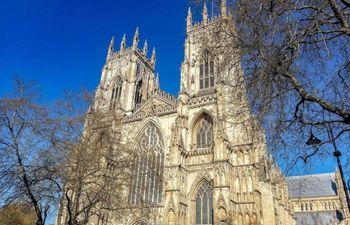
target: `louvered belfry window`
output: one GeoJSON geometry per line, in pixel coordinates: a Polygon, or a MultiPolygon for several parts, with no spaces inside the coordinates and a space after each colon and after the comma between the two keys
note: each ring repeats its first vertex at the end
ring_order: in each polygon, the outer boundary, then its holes
{"type": "Polygon", "coordinates": [[[202,60],[200,66],[200,89],[204,89],[206,88],[213,87],[215,83],[214,66],[214,60],[212,56],[209,51],[205,51],[203,55],[202,60]]]}
{"type": "Polygon", "coordinates": [[[197,148],[205,148],[210,147],[212,146],[213,138],[213,126],[212,119],[208,116],[204,116],[198,123],[197,128],[197,132],[196,136],[197,142],[196,144],[197,148]]]}
{"type": "Polygon", "coordinates": [[[132,177],[131,182],[131,187],[129,197],[129,203],[132,205],[145,204],[149,205],[153,205],[157,204],[161,202],[162,188],[162,184],[164,161],[164,142],[161,134],[159,129],[151,122],[145,129],[142,133],[141,137],[137,140],[138,142],[136,151],[138,151],[134,159],[134,165],[132,177]]]}
{"type": "Polygon", "coordinates": [[[213,188],[211,184],[207,181],[205,180],[202,184],[200,188],[198,190],[196,197],[196,223],[197,225],[208,224],[213,224],[213,188]]]}

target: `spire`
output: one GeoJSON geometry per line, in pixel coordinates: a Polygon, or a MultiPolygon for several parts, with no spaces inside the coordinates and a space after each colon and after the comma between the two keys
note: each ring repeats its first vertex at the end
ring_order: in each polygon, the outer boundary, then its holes
{"type": "Polygon", "coordinates": [[[188,9],[187,22],[187,32],[189,32],[191,30],[192,26],[192,14],[190,6],[188,9]]]}
{"type": "Polygon", "coordinates": [[[204,25],[208,24],[208,11],[207,6],[205,1],[204,4],[203,13],[202,13],[204,25]]]}
{"type": "Polygon", "coordinates": [[[143,54],[147,56],[148,49],[148,45],[147,40],[145,40],[143,50],[143,54]]]}
{"type": "Polygon", "coordinates": [[[111,55],[113,53],[114,47],[114,36],[112,36],[108,49],[108,55],[111,55]]]}
{"type": "Polygon", "coordinates": [[[227,7],[226,0],[221,0],[221,15],[224,19],[227,15],[227,7]]]}
{"type": "Polygon", "coordinates": [[[154,46],[152,53],[151,59],[151,63],[154,65],[155,65],[156,59],[156,50],[154,46]]]}
{"type": "Polygon", "coordinates": [[[138,46],[139,40],[139,29],[137,26],[133,40],[133,47],[135,50],[138,46]]]}
{"type": "Polygon", "coordinates": [[[121,52],[125,51],[126,45],[126,34],[124,34],[122,40],[120,44],[120,50],[121,52]]]}

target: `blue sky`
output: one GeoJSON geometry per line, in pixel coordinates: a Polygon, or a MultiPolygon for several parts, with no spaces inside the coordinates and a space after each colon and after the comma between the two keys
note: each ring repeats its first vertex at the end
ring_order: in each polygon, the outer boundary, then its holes
{"type": "MultiPolygon", "coordinates": [[[[115,0],[98,1],[94,0],[87,1],[37,0],[2,0],[0,10],[0,96],[10,90],[12,77],[17,74],[27,80],[34,80],[39,83],[45,98],[50,99],[58,98],[66,90],[78,91],[80,87],[86,87],[91,90],[95,89],[98,84],[106,56],[108,44],[112,36],[114,35],[117,48],[125,32],[127,36],[127,44],[131,45],[133,36],[137,25],[140,29],[141,40],[140,45],[141,49],[145,39],[148,39],[149,49],[155,46],[157,50],[157,62],[156,69],[160,75],[161,88],[176,96],[179,87],[180,67],[183,57],[183,48],[185,36],[185,30],[188,1],[184,0],[179,1],[157,0],[148,1],[132,0],[127,1],[115,0]]],[[[323,160],[311,167],[309,171],[325,172],[334,170],[334,159],[329,160],[323,160]]],[[[301,173],[305,168],[300,164],[301,168],[295,173],[301,173]]],[[[198,19],[200,12],[196,11],[194,16],[198,19]]]]}
{"type": "MultiPolygon", "coordinates": [[[[148,39],[149,49],[155,46],[157,50],[157,62],[156,69],[160,75],[161,88],[174,95],[178,93],[180,73],[180,66],[183,59],[183,50],[188,2],[184,0],[177,1],[161,0],[144,1],[136,0],[123,1],[119,0],[108,0],[102,1],[92,0],[86,1],[68,0],[2,0],[0,10],[0,96],[11,90],[11,81],[14,75],[18,75],[26,80],[34,80],[39,83],[46,99],[56,99],[66,90],[78,91],[80,87],[86,87],[91,90],[95,89],[98,84],[106,56],[108,44],[114,34],[117,47],[123,35],[127,34],[127,44],[130,45],[137,25],[140,29],[140,47],[142,47],[144,40],[148,39]]],[[[327,172],[334,171],[335,165],[333,158],[329,159],[318,160],[316,164],[311,165],[308,172],[327,172]]],[[[305,173],[304,164],[298,164],[295,173],[305,173]]],[[[195,13],[197,20],[200,12],[195,13]]]]}
{"type": "MultiPolygon", "coordinates": [[[[78,91],[80,87],[86,87],[91,90],[95,89],[100,79],[101,71],[105,61],[108,45],[112,36],[115,36],[116,48],[125,32],[127,36],[127,44],[131,45],[133,36],[137,25],[140,29],[141,40],[140,45],[141,49],[145,38],[149,44],[149,49],[155,46],[157,50],[157,60],[156,69],[160,75],[161,88],[177,96],[180,74],[180,66],[183,59],[183,50],[188,2],[184,0],[174,2],[163,0],[142,1],[138,0],[121,1],[119,0],[91,1],[33,0],[3,0],[0,9],[0,96],[10,90],[12,77],[17,74],[27,80],[35,80],[40,84],[44,97],[49,100],[57,98],[66,90],[78,91]]],[[[314,165],[307,171],[325,172],[334,170],[334,160],[327,159],[314,165]]],[[[195,20],[199,21],[200,9],[194,9],[195,20]]],[[[295,173],[302,173],[305,167],[301,164],[295,173]]]]}
{"type": "Polygon", "coordinates": [[[40,85],[45,97],[52,99],[60,95],[65,89],[76,90],[83,86],[93,90],[98,84],[102,67],[105,61],[106,53],[110,39],[114,34],[117,47],[123,35],[127,33],[127,44],[131,44],[135,28],[139,25],[141,38],[140,48],[143,44],[143,40],[147,39],[151,49],[154,45],[157,50],[157,70],[160,74],[161,87],[172,94],[177,94],[180,74],[180,66],[183,59],[183,46],[185,35],[185,22],[188,4],[185,0],[174,3],[163,0],[142,1],[136,0],[122,1],[118,0],[96,1],[85,1],[39,0],[35,1],[23,0],[6,0],[1,2],[0,15],[0,95],[9,90],[12,77],[16,74],[26,79],[37,81],[40,85]]]}

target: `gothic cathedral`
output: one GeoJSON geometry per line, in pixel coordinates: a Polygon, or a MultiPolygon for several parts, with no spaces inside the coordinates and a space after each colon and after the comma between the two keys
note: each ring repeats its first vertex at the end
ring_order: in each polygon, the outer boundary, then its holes
{"type": "MultiPolygon", "coordinates": [[[[101,80],[96,92],[96,102],[94,107],[103,110],[122,112],[124,116],[122,132],[123,140],[134,144],[138,156],[134,158],[133,176],[128,192],[128,201],[131,206],[146,203],[154,208],[155,215],[150,218],[146,218],[131,211],[120,220],[110,219],[109,225],[202,225],[206,224],[235,225],[295,225],[295,209],[298,203],[293,204],[289,197],[287,181],[268,153],[264,133],[250,112],[245,90],[241,84],[244,74],[239,64],[229,67],[224,64],[224,49],[217,46],[226,39],[218,30],[223,26],[229,29],[234,29],[226,8],[226,0],[221,2],[221,15],[210,19],[205,4],[201,23],[193,23],[191,10],[188,11],[184,55],[181,71],[180,91],[177,98],[161,90],[158,76],[155,72],[156,52],[154,48],[149,59],[147,41],[142,49],[138,49],[139,32],[137,28],[131,48],[126,46],[126,36],[122,38],[118,52],[114,50],[114,38],[110,43],[106,63],[103,69],[101,80]]],[[[239,50],[235,54],[239,58],[239,50]]]]}

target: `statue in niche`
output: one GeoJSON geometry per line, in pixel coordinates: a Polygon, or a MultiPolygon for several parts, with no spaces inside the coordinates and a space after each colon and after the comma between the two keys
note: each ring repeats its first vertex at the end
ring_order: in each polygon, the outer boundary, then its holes
{"type": "Polygon", "coordinates": [[[218,213],[219,223],[220,225],[224,225],[227,224],[227,212],[225,208],[221,206],[220,208],[219,206],[218,213]]]}

